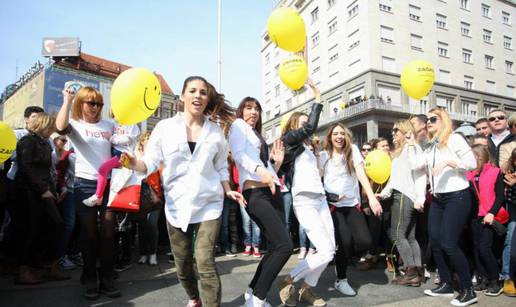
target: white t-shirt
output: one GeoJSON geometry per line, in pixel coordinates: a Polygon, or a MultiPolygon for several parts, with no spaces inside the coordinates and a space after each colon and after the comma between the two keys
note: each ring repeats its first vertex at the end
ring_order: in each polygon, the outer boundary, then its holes
{"type": "Polygon", "coordinates": [[[98,170],[102,164],[111,158],[111,146],[110,139],[114,130],[114,124],[106,120],[101,120],[94,124],[86,122],[82,120],[77,121],[72,119],[70,121],[71,132],[68,137],[76,153],[75,177],[91,180],[97,179],[98,170]]]}
{"type": "MultiPolygon", "coordinates": [[[[324,183],[324,189],[328,192],[336,194],[344,198],[334,205],[338,207],[352,207],[360,203],[361,199],[360,197],[359,182],[355,174],[350,174],[344,155],[338,155],[334,154],[331,160],[329,154],[324,150],[320,155],[320,164],[323,169],[324,183]]],[[[353,144],[352,147],[352,154],[353,164],[355,168],[362,167],[364,160],[357,146],[353,144]]]]}
{"type": "Polygon", "coordinates": [[[115,149],[121,152],[133,152],[137,142],[137,138],[140,133],[140,130],[137,125],[121,125],[115,122],[114,125],[114,133],[111,139],[111,142],[114,148],[115,149]]]}
{"type": "Polygon", "coordinates": [[[320,175],[319,170],[317,164],[317,159],[313,153],[308,146],[304,144],[304,151],[296,158],[294,166],[294,173],[292,181],[292,185],[291,189],[293,197],[300,193],[305,192],[315,193],[324,195],[324,188],[322,184],[320,175]]]}

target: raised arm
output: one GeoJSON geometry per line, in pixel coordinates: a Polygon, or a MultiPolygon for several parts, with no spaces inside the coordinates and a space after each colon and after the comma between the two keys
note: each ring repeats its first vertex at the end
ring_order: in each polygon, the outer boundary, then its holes
{"type": "Polygon", "coordinates": [[[62,106],[59,111],[56,118],[56,127],[58,132],[64,132],[68,126],[69,124],[69,116],[71,107],[73,100],[74,94],[73,90],[69,89],[66,89],[62,91],[63,97],[63,102],[62,106]]]}

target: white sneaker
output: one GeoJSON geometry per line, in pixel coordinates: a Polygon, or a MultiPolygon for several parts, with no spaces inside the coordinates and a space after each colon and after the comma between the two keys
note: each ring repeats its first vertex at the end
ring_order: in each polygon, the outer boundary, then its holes
{"type": "Polygon", "coordinates": [[[297,259],[301,259],[299,260],[305,259],[307,252],[306,248],[305,247],[301,247],[299,251],[299,253],[297,257],[297,259]]]}
{"type": "Polygon", "coordinates": [[[431,277],[431,275],[429,271],[425,268],[424,275],[424,276],[426,279],[430,279],[431,277]]]}
{"type": "Polygon", "coordinates": [[[70,260],[67,255],[65,255],[59,259],[58,263],[62,270],[72,270],[76,268],[78,266],[70,260]]]}
{"type": "Polygon", "coordinates": [[[349,284],[347,280],[348,279],[342,279],[340,280],[336,280],[334,284],[334,288],[344,295],[347,296],[356,296],[356,292],[349,284]]]}
{"type": "Polygon", "coordinates": [[[88,198],[84,200],[83,199],[83,204],[89,207],[93,207],[98,205],[102,202],[102,198],[98,198],[97,195],[94,194],[88,198]]]}
{"type": "Polygon", "coordinates": [[[245,306],[248,307],[272,307],[270,303],[269,303],[265,300],[261,300],[255,296],[253,294],[247,301],[246,299],[245,306]]]}
{"type": "Polygon", "coordinates": [[[245,301],[249,300],[249,297],[250,299],[252,295],[253,297],[253,288],[252,290],[249,286],[244,293],[244,299],[245,301]]]}
{"type": "Polygon", "coordinates": [[[145,264],[147,261],[147,255],[143,255],[139,258],[138,263],[139,264],[145,264]]]}
{"type": "Polygon", "coordinates": [[[155,254],[151,254],[149,257],[149,265],[153,266],[156,265],[157,265],[157,255],[155,254]]]}

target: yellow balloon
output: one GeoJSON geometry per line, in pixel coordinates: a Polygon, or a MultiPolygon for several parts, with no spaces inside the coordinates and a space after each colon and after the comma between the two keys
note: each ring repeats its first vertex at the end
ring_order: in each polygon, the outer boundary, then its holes
{"type": "Polygon", "coordinates": [[[386,152],[379,150],[374,150],[367,155],[365,159],[365,168],[367,176],[375,182],[375,183],[382,184],[386,182],[390,176],[391,170],[391,160],[389,156],[386,152]]]}
{"type": "Polygon", "coordinates": [[[340,108],[343,109],[347,108],[347,104],[345,102],[341,102],[339,105],[340,108]]]}
{"type": "Polygon", "coordinates": [[[4,162],[12,155],[16,148],[16,137],[13,129],[4,122],[0,120],[0,163],[4,162]]]}
{"type": "Polygon", "coordinates": [[[406,64],[402,71],[400,78],[400,82],[403,88],[407,95],[415,99],[419,99],[423,97],[428,95],[433,86],[435,79],[435,75],[434,68],[432,64],[426,61],[422,60],[417,60],[406,64]]]}
{"type": "Polygon", "coordinates": [[[267,29],[269,36],[273,42],[286,51],[295,52],[301,51],[305,47],[306,41],[306,28],[303,19],[295,9],[290,7],[280,7],[272,12],[267,21],[267,29]]]}
{"type": "Polygon", "coordinates": [[[143,68],[131,68],[121,73],[114,81],[111,91],[111,107],[115,118],[120,124],[127,125],[132,125],[140,122],[146,119],[155,112],[160,103],[161,97],[161,87],[158,79],[150,70],[143,68]]]}
{"type": "Polygon", "coordinates": [[[280,66],[278,70],[279,77],[285,85],[293,90],[297,90],[301,88],[305,83],[308,77],[308,68],[306,63],[303,58],[296,55],[292,55],[292,56],[283,61],[280,66]]]}

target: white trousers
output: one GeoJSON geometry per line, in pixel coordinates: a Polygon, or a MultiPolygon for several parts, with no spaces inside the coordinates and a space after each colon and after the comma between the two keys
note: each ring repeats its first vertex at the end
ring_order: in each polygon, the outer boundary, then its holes
{"type": "Polygon", "coordinates": [[[304,279],[305,283],[312,287],[316,286],[320,276],[329,263],[333,259],[335,252],[335,238],[333,223],[325,195],[312,194],[303,194],[294,196],[293,205],[295,214],[300,224],[305,230],[308,237],[311,242],[315,247],[317,251],[315,254],[310,254],[295,267],[289,274],[295,282],[304,279]]]}

